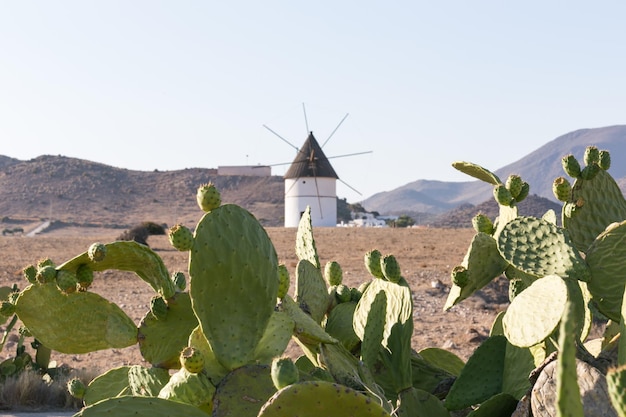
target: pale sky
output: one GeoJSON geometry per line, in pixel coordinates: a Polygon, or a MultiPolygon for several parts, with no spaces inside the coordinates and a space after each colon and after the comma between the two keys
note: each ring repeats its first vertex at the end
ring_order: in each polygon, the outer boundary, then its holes
{"type": "MultiPolygon", "coordinates": [[[[614,1],[336,1],[103,1],[0,0],[0,154],[24,160],[44,154],[64,155],[136,170],[173,170],[193,167],[216,168],[220,165],[275,164],[293,161],[295,150],[262,126],[266,125],[298,147],[307,137],[307,124],[322,145],[346,114],[350,114],[323,148],[328,157],[370,150],[371,154],[330,160],[341,179],[361,192],[361,196],[338,182],[338,196],[355,202],[421,178],[460,182],[470,179],[451,168],[452,161],[467,160],[495,170],[517,160],[559,136],[574,130],[626,123],[626,2],[614,1]]],[[[282,176],[288,167],[274,166],[271,173],[282,176]]]]}

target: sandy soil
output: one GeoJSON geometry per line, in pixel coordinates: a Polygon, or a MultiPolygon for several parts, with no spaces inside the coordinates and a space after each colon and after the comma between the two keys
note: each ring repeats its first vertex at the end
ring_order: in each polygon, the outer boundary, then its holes
{"type": "MultiPolygon", "coordinates": [[[[314,231],[318,251],[322,264],[330,260],[338,260],[344,272],[344,283],[354,288],[370,277],[363,265],[363,256],[369,250],[377,248],[384,254],[393,253],[400,263],[404,276],[410,284],[414,293],[414,318],[415,328],[412,344],[417,351],[429,347],[444,347],[466,360],[487,335],[492,322],[497,313],[507,306],[506,282],[501,278],[481,292],[446,312],[442,310],[447,296],[450,270],[462,260],[474,232],[470,229],[403,229],[321,228],[314,231]]],[[[47,256],[59,264],[86,250],[90,244],[96,241],[106,242],[115,240],[121,231],[110,229],[98,229],[64,228],[34,237],[16,236],[0,236],[0,286],[16,283],[22,290],[27,284],[21,274],[22,268],[47,256]]],[[[154,294],[151,288],[132,273],[112,271],[97,273],[91,290],[116,303],[138,324],[149,309],[149,301],[154,294]]],[[[128,348],[107,350],[80,355],[65,355],[53,352],[52,359],[78,369],[104,370],[126,364],[145,364],[136,345],[128,348]]],[[[280,261],[285,263],[293,278],[297,261],[294,251],[296,229],[268,228],[268,232],[276,248],[280,261]]],[[[187,271],[188,254],[175,251],[164,236],[151,236],[147,242],[163,259],[170,272],[178,270],[187,271]]],[[[13,355],[11,341],[0,354],[4,357],[13,355]]],[[[297,347],[291,345],[289,355],[298,355],[297,347]]]]}

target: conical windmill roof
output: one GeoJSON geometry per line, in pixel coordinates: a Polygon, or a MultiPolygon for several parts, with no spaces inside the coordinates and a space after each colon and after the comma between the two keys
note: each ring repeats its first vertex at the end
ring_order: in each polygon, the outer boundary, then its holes
{"type": "Polygon", "coordinates": [[[284,176],[285,179],[292,179],[304,177],[316,177],[339,178],[319,145],[312,132],[311,132],[287,171],[284,176]]]}

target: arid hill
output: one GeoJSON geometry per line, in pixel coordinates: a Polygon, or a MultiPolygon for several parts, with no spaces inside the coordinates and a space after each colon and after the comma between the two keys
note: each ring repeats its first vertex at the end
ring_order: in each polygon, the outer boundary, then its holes
{"type": "Polygon", "coordinates": [[[195,223],[201,214],[195,202],[195,193],[199,185],[211,181],[221,190],[223,203],[233,203],[249,209],[265,226],[279,226],[283,224],[284,201],[284,185],[282,177],[218,176],[215,169],[192,168],[174,171],[137,171],[112,167],[107,165],[63,156],[41,156],[28,161],[12,161],[0,167],[0,218],[16,220],[23,219],[52,219],[68,223],[127,227],[138,222],[149,221],[171,225],[178,222],[195,223]]]}

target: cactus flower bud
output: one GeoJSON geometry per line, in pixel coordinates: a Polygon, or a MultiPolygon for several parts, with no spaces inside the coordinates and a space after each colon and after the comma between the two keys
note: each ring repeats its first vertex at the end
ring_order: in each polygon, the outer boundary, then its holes
{"type": "Polygon", "coordinates": [[[600,157],[600,153],[599,149],[595,146],[588,146],[585,151],[584,156],[583,158],[584,162],[587,166],[599,163],[600,157]]]}
{"type": "Polygon", "coordinates": [[[482,213],[478,213],[477,215],[472,218],[472,225],[477,233],[485,233],[490,235],[493,234],[494,228],[493,223],[490,218],[482,213]]]}
{"type": "Polygon", "coordinates": [[[384,277],[380,264],[382,255],[377,249],[373,249],[365,254],[364,259],[366,268],[372,276],[383,279],[384,277]]]}
{"type": "Polygon", "coordinates": [[[56,279],[57,286],[63,293],[70,294],[75,292],[77,288],[78,283],[76,275],[72,272],[64,270],[60,270],[57,274],[56,279]]]}
{"type": "Polygon", "coordinates": [[[85,291],[90,287],[93,282],[94,276],[93,271],[88,264],[82,264],[77,267],[76,273],[76,278],[78,285],[79,291],[85,291]]]}
{"type": "Polygon", "coordinates": [[[566,178],[562,177],[557,177],[553,183],[552,190],[555,196],[559,201],[566,202],[571,199],[572,191],[571,184],[566,178]]]}
{"type": "Polygon", "coordinates": [[[48,265],[47,265],[39,269],[38,270],[36,276],[37,281],[42,284],[52,282],[56,279],[57,271],[54,266],[48,265]]]}
{"type": "Polygon", "coordinates": [[[394,255],[385,255],[381,260],[381,269],[385,278],[389,281],[396,283],[400,280],[401,276],[401,270],[399,265],[394,255]]]}
{"type": "Polygon", "coordinates": [[[361,299],[362,295],[361,291],[357,288],[352,288],[350,289],[351,295],[351,299],[349,300],[353,302],[357,302],[361,299]]]}
{"type": "Polygon", "coordinates": [[[281,299],[285,297],[289,289],[290,283],[290,278],[289,273],[285,265],[286,264],[278,264],[278,273],[279,283],[277,295],[277,298],[281,299]]]}
{"type": "Polygon", "coordinates": [[[295,383],[299,381],[299,370],[291,358],[287,357],[281,358],[277,357],[273,359],[271,366],[270,375],[276,389],[279,390],[287,386],[295,383]]]}
{"type": "Polygon", "coordinates": [[[204,367],[204,357],[200,351],[192,347],[185,347],[181,352],[180,356],[180,360],[181,364],[188,372],[193,373],[198,373],[202,371],[204,367]]]}
{"type": "Polygon", "coordinates": [[[599,158],[598,165],[599,165],[601,169],[605,170],[605,171],[609,169],[611,164],[611,159],[609,151],[605,150],[601,150],[599,153],[599,158]]]}
{"type": "Polygon", "coordinates": [[[341,267],[339,263],[335,261],[330,261],[326,263],[324,270],[324,276],[329,286],[338,285],[342,283],[342,271],[341,267]]]}
{"type": "Polygon", "coordinates": [[[68,391],[74,398],[81,399],[84,397],[86,391],[86,387],[84,383],[78,378],[71,378],[67,383],[67,387],[68,391]]]}
{"type": "Polygon", "coordinates": [[[220,193],[212,182],[208,183],[200,186],[197,190],[196,196],[198,205],[203,211],[208,212],[217,208],[221,205],[221,197],[220,193]]]}
{"type": "Polygon", "coordinates": [[[519,175],[515,174],[511,174],[507,179],[505,185],[505,186],[509,191],[513,197],[513,198],[517,198],[521,191],[523,182],[521,177],[519,175]]]}
{"type": "Polygon", "coordinates": [[[454,285],[456,285],[461,288],[465,286],[469,281],[469,271],[463,266],[459,265],[454,267],[451,273],[451,279],[454,285]]]}
{"type": "Polygon", "coordinates": [[[562,166],[566,174],[573,178],[578,178],[581,174],[581,168],[579,163],[575,157],[571,153],[562,158],[562,166]]]}
{"type": "Polygon", "coordinates": [[[55,266],[54,262],[49,258],[42,258],[44,259],[40,259],[37,263],[37,268],[40,269],[46,266],[55,266]]]}
{"type": "Polygon", "coordinates": [[[150,302],[150,310],[157,320],[161,320],[166,318],[168,311],[168,307],[166,302],[162,296],[154,296],[150,302]]]}
{"type": "Polygon", "coordinates": [[[524,181],[521,188],[520,192],[515,199],[516,202],[520,202],[524,200],[528,195],[530,190],[530,184],[524,181]]]}
{"type": "Polygon", "coordinates": [[[168,237],[169,241],[173,247],[179,251],[188,251],[192,249],[193,245],[193,234],[190,229],[186,226],[182,224],[177,224],[168,229],[168,237]]]}
{"type": "Polygon", "coordinates": [[[511,206],[514,200],[512,195],[510,191],[503,184],[499,184],[494,187],[493,194],[495,199],[500,205],[507,206],[511,206]]]}
{"type": "Polygon", "coordinates": [[[89,248],[87,253],[91,261],[96,262],[98,262],[103,261],[106,255],[106,247],[104,244],[100,243],[93,243],[89,248]]]}
{"type": "Polygon", "coordinates": [[[37,268],[33,265],[29,265],[23,269],[23,275],[28,282],[32,284],[36,283],[37,281],[36,277],[37,273],[37,268]]]}
{"type": "Polygon", "coordinates": [[[338,303],[342,303],[351,301],[352,296],[351,291],[351,289],[347,286],[343,284],[340,284],[335,287],[335,295],[338,303]]]}

